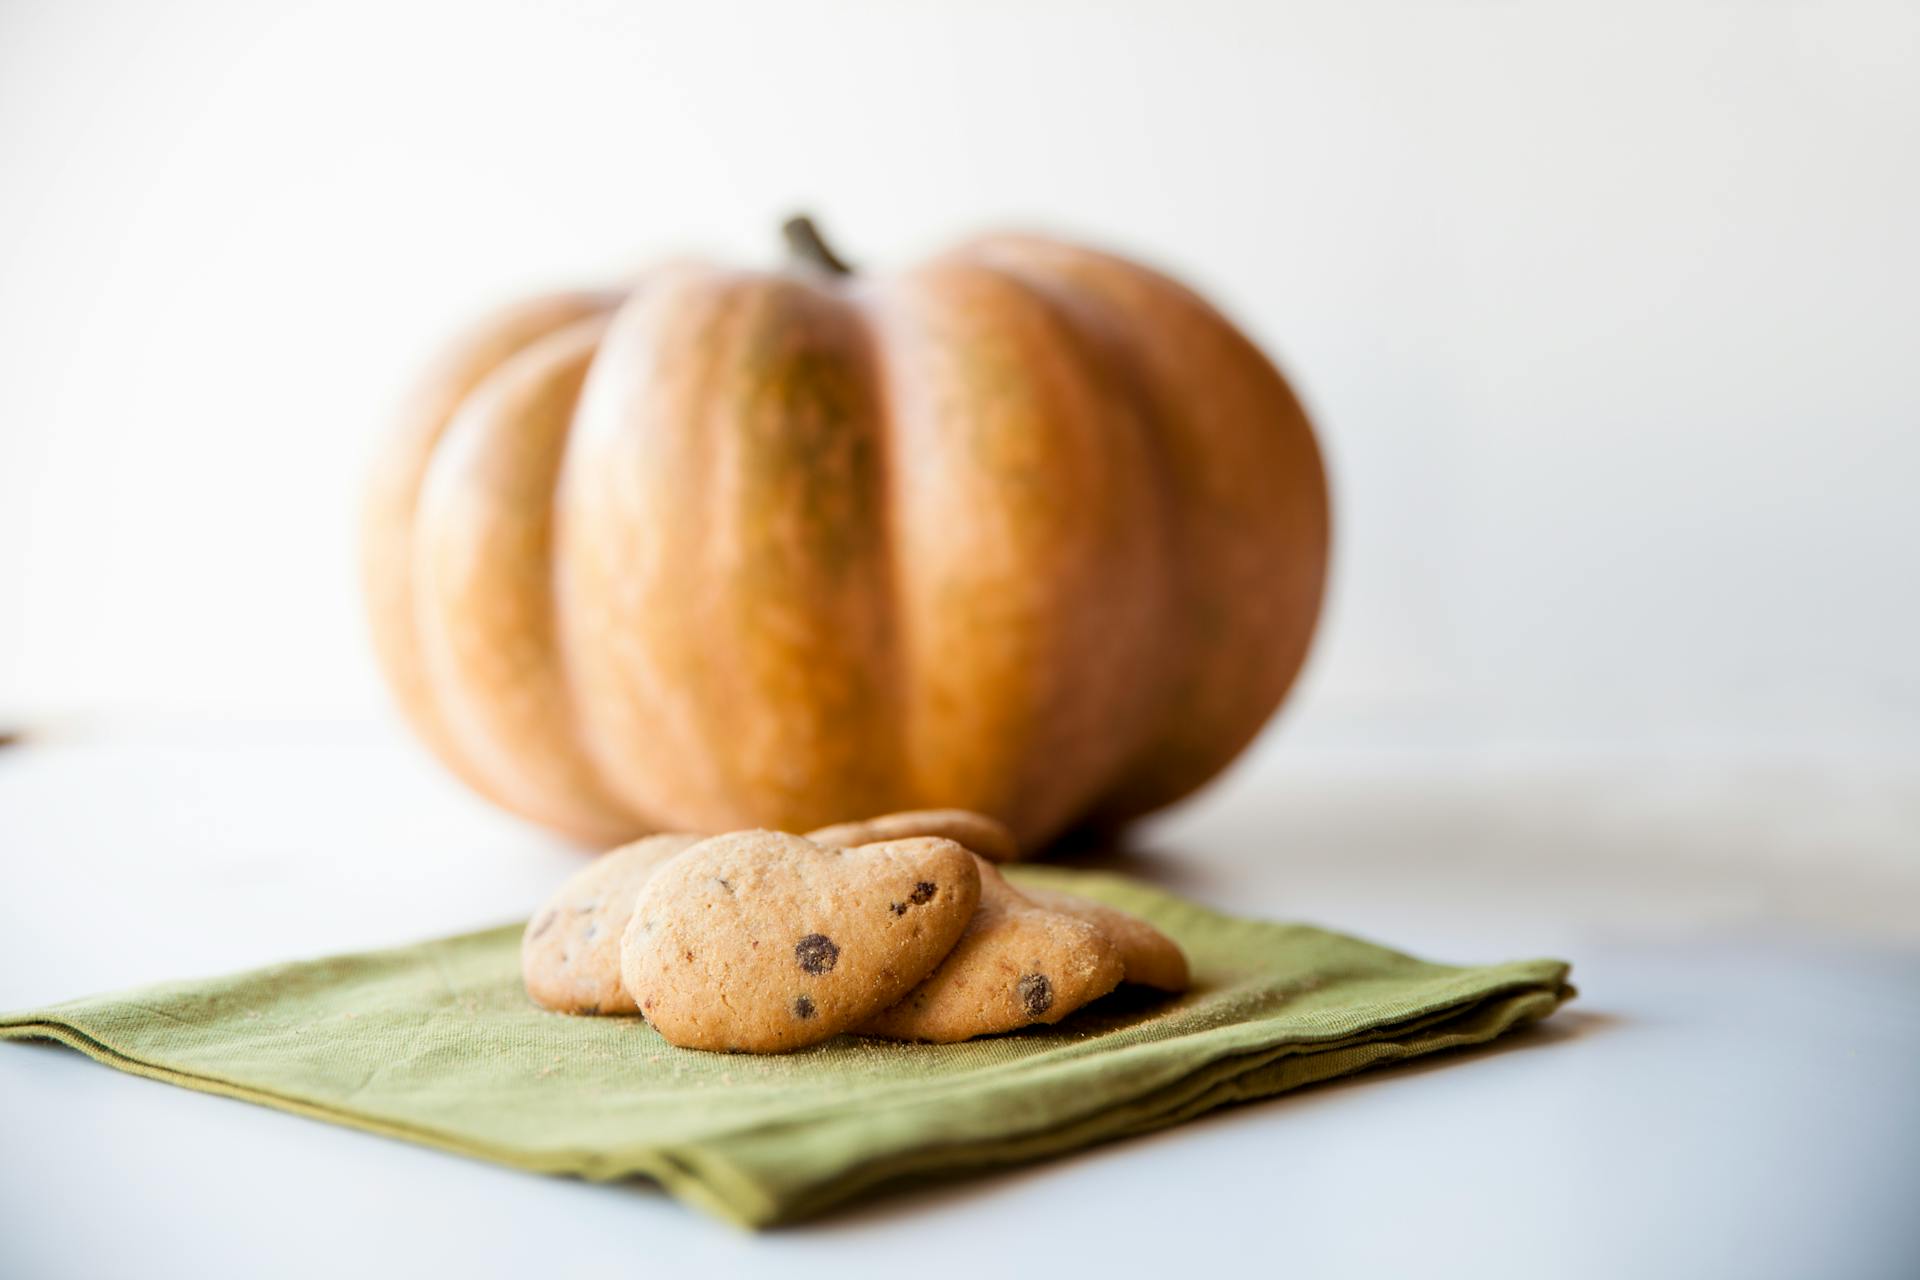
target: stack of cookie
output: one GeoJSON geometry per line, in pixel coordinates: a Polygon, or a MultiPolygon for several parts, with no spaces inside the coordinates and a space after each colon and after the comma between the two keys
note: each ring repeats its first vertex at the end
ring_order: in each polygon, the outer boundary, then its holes
{"type": "Polygon", "coordinates": [[[800,1048],[845,1032],[897,1040],[949,1043],[1038,1023],[1054,1023],[1125,981],[1177,992],[1188,984],[1187,961],[1176,944],[1148,923],[1104,905],[1056,891],[1015,889],[993,865],[1019,856],[1010,832],[989,817],[955,809],[892,814],[797,835],[752,830],[711,837],[662,833],[613,850],[571,878],[528,925],[521,953],[528,994],[546,1008],[577,1014],[641,1014],[670,1042],[687,1048],[775,1053],[800,1048]]]}

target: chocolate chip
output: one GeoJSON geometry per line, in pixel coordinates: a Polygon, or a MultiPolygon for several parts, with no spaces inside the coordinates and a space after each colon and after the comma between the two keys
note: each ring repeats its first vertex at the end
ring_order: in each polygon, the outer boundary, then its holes
{"type": "Polygon", "coordinates": [[[837,962],[840,948],[827,937],[820,934],[810,934],[799,940],[795,947],[796,960],[803,971],[816,975],[823,974],[832,970],[837,962]]]}
{"type": "Polygon", "coordinates": [[[904,916],[909,905],[923,905],[931,901],[937,893],[937,885],[932,882],[918,882],[905,903],[897,902],[889,904],[889,911],[896,916],[904,916]]]}
{"type": "Polygon", "coordinates": [[[528,936],[532,938],[538,938],[551,927],[556,914],[550,910],[542,915],[535,923],[528,936]]]}
{"type": "Polygon", "coordinates": [[[730,894],[734,892],[729,882],[724,879],[716,878],[716,883],[730,894]]]}
{"type": "Polygon", "coordinates": [[[1045,1014],[1053,1004],[1053,995],[1050,981],[1045,975],[1036,973],[1023,976],[1016,985],[1016,992],[1031,1017],[1038,1018],[1045,1014]]]}
{"type": "Polygon", "coordinates": [[[599,933],[599,926],[598,922],[590,922],[583,934],[583,941],[592,941],[599,933]]]}
{"type": "Polygon", "coordinates": [[[807,995],[799,995],[793,1003],[793,1012],[796,1017],[804,1020],[812,1018],[815,1012],[815,1005],[807,995]]]}

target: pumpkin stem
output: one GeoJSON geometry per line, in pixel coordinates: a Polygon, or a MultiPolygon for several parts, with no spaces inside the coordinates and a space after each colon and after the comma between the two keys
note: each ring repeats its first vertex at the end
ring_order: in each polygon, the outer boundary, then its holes
{"type": "Polygon", "coordinates": [[[853,268],[832,250],[810,217],[798,214],[783,223],[782,232],[789,252],[796,261],[836,276],[853,275],[853,268]]]}

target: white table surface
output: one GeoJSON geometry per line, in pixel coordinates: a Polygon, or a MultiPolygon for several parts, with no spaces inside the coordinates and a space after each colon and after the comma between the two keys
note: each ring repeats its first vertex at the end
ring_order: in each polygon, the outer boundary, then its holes
{"type": "MultiPolygon", "coordinates": [[[[906,1270],[925,1275],[1141,1273],[1342,1275],[1892,1277],[1920,1276],[1920,769],[1611,762],[1520,769],[1486,760],[1298,759],[1282,741],[1200,800],[1144,831],[1108,862],[1232,911],[1323,922],[1447,961],[1489,961],[1541,953],[1571,958],[1582,997],[1543,1026],[1495,1047],[1361,1076],[1043,1165],[884,1198],[795,1229],[751,1237],[683,1208],[646,1184],[606,1186],[532,1176],[124,1075],[51,1045],[0,1043],[0,1276],[500,1275],[527,1278],[761,1270],[792,1278],[906,1270]]],[[[17,1009],[121,986],[420,938],[523,915],[579,856],[471,802],[410,747],[377,733],[255,730],[49,741],[0,751],[0,1008],[17,1009]]]]}

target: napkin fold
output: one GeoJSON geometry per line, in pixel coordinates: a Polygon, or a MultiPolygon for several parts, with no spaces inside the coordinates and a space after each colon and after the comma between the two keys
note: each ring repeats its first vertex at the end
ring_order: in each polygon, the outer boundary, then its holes
{"type": "Polygon", "coordinates": [[[124,1071],[534,1171],[603,1180],[647,1176],[683,1201],[750,1228],[799,1220],[879,1187],[1030,1161],[1178,1123],[1208,1111],[1438,1050],[1482,1043],[1549,1013],[1573,994],[1565,962],[1543,959],[1476,967],[1437,965],[1322,928],[1233,918],[1122,877],[1049,867],[1011,867],[1013,880],[1093,897],[1145,917],[1182,943],[1193,966],[1194,989],[1177,999],[1128,987],[1054,1026],[948,1046],[902,1045],[847,1036],[788,1056],[721,1055],[673,1048],[637,1018],[568,1017],[540,1010],[523,994],[518,973],[519,926],[85,999],[0,1018],[0,1037],[52,1038],[124,1071]]]}

